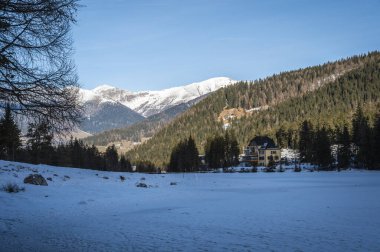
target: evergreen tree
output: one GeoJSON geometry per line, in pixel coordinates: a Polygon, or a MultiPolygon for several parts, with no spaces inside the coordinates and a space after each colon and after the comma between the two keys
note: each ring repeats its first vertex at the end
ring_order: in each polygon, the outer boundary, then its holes
{"type": "Polygon", "coordinates": [[[377,117],[374,127],[373,132],[373,138],[372,151],[372,155],[374,158],[374,166],[372,166],[376,169],[380,169],[380,114],[378,114],[377,117]]]}
{"type": "Polygon", "coordinates": [[[368,118],[364,116],[361,106],[358,106],[352,122],[353,128],[353,142],[355,145],[356,163],[359,167],[366,168],[373,166],[372,147],[372,142],[371,138],[372,134],[371,129],[369,125],[368,118]]]}
{"type": "Polygon", "coordinates": [[[43,121],[39,123],[33,123],[29,124],[27,136],[28,138],[27,143],[28,147],[28,151],[30,154],[32,163],[40,163],[51,164],[54,151],[52,144],[53,136],[50,125],[43,121]]]}
{"type": "Polygon", "coordinates": [[[156,173],[157,171],[157,170],[153,163],[149,161],[143,160],[145,161],[138,161],[136,164],[136,170],[137,172],[150,173],[156,173]]]}
{"type": "Polygon", "coordinates": [[[225,167],[233,166],[238,164],[239,160],[238,161],[240,151],[239,149],[239,145],[236,138],[232,131],[230,134],[227,130],[224,137],[225,157],[225,167]]]}
{"type": "Polygon", "coordinates": [[[316,136],[314,144],[315,148],[315,162],[320,168],[327,169],[331,166],[332,163],[331,146],[330,140],[327,131],[325,127],[322,127],[322,129],[320,129],[316,132],[316,136]]]}
{"type": "Polygon", "coordinates": [[[341,168],[346,168],[350,165],[351,159],[351,144],[350,137],[348,129],[349,128],[345,125],[343,129],[343,131],[338,133],[338,150],[337,157],[338,167],[341,168]]]}
{"type": "Polygon", "coordinates": [[[20,136],[20,131],[14,121],[11,111],[11,109],[9,103],[6,107],[4,117],[0,119],[0,158],[4,158],[10,160],[15,160],[15,156],[17,151],[21,145],[20,136]]]}
{"type": "Polygon", "coordinates": [[[360,146],[362,141],[362,132],[363,128],[365,128],[368,123],[364,115],[361,105],[359,104],[354,115],[352,122],[352,139],[353,143],[357,146],[360,146]]]}
{"type": "Polygon", "coordinates": [[[190,171],[197,171],[199,167],[199,153],[194,140],[191,135],[187,141],[186,147],[187,151],[185,153],[186,159],[188,160],[186,164],[190,171]]]}
{"type": "Polygon", "coordinates": [[[277,130],[276,135],[277,145],[281,148],[288,148],[289,144],[289,138],[288,133],[285,129],[283,125],[277,130]]]}
{"type": "Polygon", "coordinates": [[[126,159],[125,155],[121,155],[119,163],[120,171],[128,172],[132,172],[132,166],[129,160],[127,159],[126,159]]]}
{"type": "Polygon", "coordinates": [[[175,146],[172,151],[168,168],[169,172],[190,172],[197,171],[199,167],[199,153],[194,141],[191,135],[189,138],[184,141],[182,141],[175,146]]]}
{"type": "Polygon", "coordinates": [[[300,129],[299,136],[299,146],[300,156],[301,162],[313,162],[313,133],[311,125],[306,119],[302,124],[300,129]]]}
{"type": "Polygon", "coordinates": [[[178,145],[174,147],[171,153],[168,169],[169,172],[180,172],[180,167],[182,167],[183,166],[179,164],[179,159],[181,144],[180,142],[178,145]]]}
{"type": "Polygon", "coordinates": [[[103,155],[100,154],[98,149],[93,145],[92,146],[87,148],[88,163],[87,164],[88,168],[103,170],[105,169],[105,161],[103,155]]]}
{"type": "Polygon", "coordinates": [[[105,158],[106,170],[110,171],[114,171],[118,170],[119,166],[118,168],[119,161],[118,154],[115,145],[113,145],[107,147],[105,153],[105,158]]]}
{"type": "Polygon", "coordinates": [[[84,154],[85,149],[82,142],[77,139],[71,139],[70,143],[69,144],[71,151],[71,166],[76,167],[84,167],[84,158],[85,152],[84,154]]]}
{"type": "Polygon", "coordinates": [[[229,167],[238,164],[238,160],[240,151],[239,149],[239,145],[235,136],[232,132],[227,131],[224,136],[216,136],[213,138],[209,138],[205,146],[205,160],[209,168],[220,168],[229,167]]]}
{"type": "Polygon", "coordinates": [[[205,158],[206,162],[210,168],[223,168],[225,164],[225,142],[223,137],[221,136],[216,136],[212,139],[208,139],[210,142],[206,144],[207,148],[209,148],[205,150],[205,158]]]}

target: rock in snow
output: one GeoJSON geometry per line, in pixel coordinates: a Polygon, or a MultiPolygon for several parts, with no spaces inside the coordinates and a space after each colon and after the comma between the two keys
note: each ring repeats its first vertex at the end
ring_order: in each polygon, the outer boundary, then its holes
{"type": "Polygon", "coordinates": [[[29,184],[37,185],[48,186],[48,184],[44,177],[42,175],[38,174],[31,174],[24,179],[24,183],[29,184]]]}

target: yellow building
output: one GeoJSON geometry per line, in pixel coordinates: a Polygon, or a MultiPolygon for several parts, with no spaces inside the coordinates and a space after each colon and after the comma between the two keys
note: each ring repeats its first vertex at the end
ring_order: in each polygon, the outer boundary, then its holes
{"type": "Polygon", "coordinates": [[[262,149],[259,150],[258,163],[259,166],[267,166],[270,164],[271,160],[275,163],[279,162],[281,158],[281,152],[279,148],[275,147],[274,148],[270,148],[262,149]]]}
{"type": "Polygon", "coordinates": [[[247,162],[252,164],[252,166],[268,166],[272,160],[275,164],[281,160],[281,150],[277,147],[272,139],[268,137],[264,136],[257,136],[251,140],[248,146],[244,149],[244,153],[241,157],[241,161],[247,163],[247,162]]]}

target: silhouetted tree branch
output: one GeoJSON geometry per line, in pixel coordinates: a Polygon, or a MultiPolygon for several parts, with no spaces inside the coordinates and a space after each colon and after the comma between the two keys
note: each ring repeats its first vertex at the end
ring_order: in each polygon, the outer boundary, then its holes
{"type": "Polygon", "coordinates": [[[77,88],[77,78],[74,65],[71,59],[72,52],[71,25],[76,22],[75,17],[78,6],[78,0],[0,0],[0,107],[4,108],[7,104],[11,104],[12,110],[16,113],[26,115],[31,121],[48,121],[56,132],[69,129],[79,122],[82,110],[79,104],[77,88]]]}

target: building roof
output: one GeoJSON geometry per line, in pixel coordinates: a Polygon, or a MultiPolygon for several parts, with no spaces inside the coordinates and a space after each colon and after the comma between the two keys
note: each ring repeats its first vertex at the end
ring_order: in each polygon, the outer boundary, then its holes
{"type": "Polygon", "coordinates": [[[273,148],[277,148],[277,147],[272,139],[266,136],[257,136],[251,140],[249,144],[249,146],[257,146],[261,148],[262,149],[273,148]]]}

